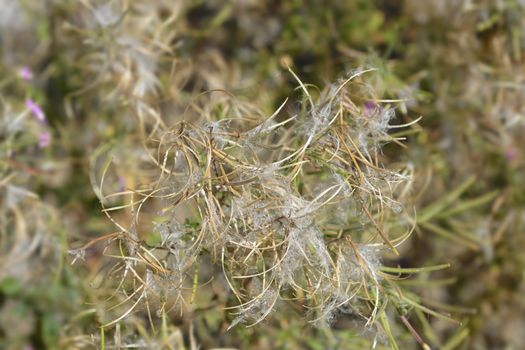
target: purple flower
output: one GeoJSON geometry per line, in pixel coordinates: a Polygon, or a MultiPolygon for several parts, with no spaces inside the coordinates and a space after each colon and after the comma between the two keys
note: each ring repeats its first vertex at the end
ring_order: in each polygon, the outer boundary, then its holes
{"type": "Polygon", "coordinates": [[[25,66],[21,68],[18,73],[19,75],[23,80],[30,81],[33,79],[33,74],[30,68],[26,66],[25,66]]]}
{"type": "Polygon", "coordinates": [[[44,148],[48,147],[51,141],[51,135],[49,132],[45,131],[39,134],[39,142],[38,144],[40,148],[44,148]]]}
{"type": "Polygon", "coordinates": [[[41,107],[32,100],[27,98],[26,102],[26,106],[37,120],[43,123],[47,120],[44,113],[41,107]]]}
{"type": "Polygon", "coordinates": [[[365,115],[370,116],[378,107],[378,105],[372,101],[366,101],[364,104],[364,109],[365,115]]]}

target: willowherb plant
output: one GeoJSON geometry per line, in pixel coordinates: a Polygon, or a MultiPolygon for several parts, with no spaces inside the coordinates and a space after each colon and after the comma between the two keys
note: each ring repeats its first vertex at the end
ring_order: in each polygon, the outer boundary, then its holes
{"type": "Polygon", "coordinates": [[[0,305],[0,329],[2,346],[23,348],[38,331],[39,307],[30,302],[33,291],[43,285],[48,285],[55,275],[56,267],[60,264],[62,243],[55,231],[60,226],[56,209],[42,200],[38,194],[35,179],[43,173],[42,165],[47,159],[48,149],[51,145],[51,133],[45,114],[40,106],[35,100],[28,98],[24,101],[23,94],[29,95],[30,82],[33,78],[32,71],[27,67],[23,67],[18,71],[4,72],[2,67],[4,82],[0,96],[0,293],[2,301],[0,305]]]}
{"type": "MultiPolygon", "coordinates": [[[[475,316],[469,316],[469,325],[481,324],[470,329],[469,346],[473,348],[491,348],[496,343],[521,349],[525,341],[515,333],[493,332],[494,324],[523,314],[523,309],[515,305],[507,307],[510,296],[519,290],[513,287],[507,292],[502,304],[497,294],[476,293],[475,287],[487,272],[486,265],[522,266],[512,253],[513,247],[521,245],[522,235],[518,233],[523,226],[520,216],[523,200],[523,176],[524,158],[522,154],[525,122],[523,105],[524,89],[523,55],[525,48],[523,37],[525,26],[525,7],[522,1],[451,1],[438,2],[441,11],[430,5],[420,9],[416,1],[406,1],[406,14],[411,18],[418,34],[417,51],[426,53],[419,57],[418,70],[428,69],[427,62],[432,62],[432,76],[427,82],[436,98],[435,106],[440,115],[447,114],[451,117],[434,121],[437,132],[429,132],[437,143],[439,156],[446,165],[446,172],[429,180],[429,188],[454,188],[455,196],[449,203],[460,209],[448,209],[444,215],[436,211],[437,191],[427,191],[423,200],[435,214],[418,217],[418,226],[431,234],[429,244],[436,248],[432,258],[461,263],[461,270],[456,273],[458,280],[465,281],[454,300],[461,305],[477,299],[476,305],[491,303],[498,305],[489,311],[481,307],[475,316]],[[443,26],[445,35],[429,39],[427,35],[435,27],[443,26]],[[466,201],[476,205],[465,207],[469,210],[460,210],[466,201]],[[417,28],[417,22],[431,24],[417,28]],[[419,50],[423,46],[430,50],[419,50]],[[496,321],[486,323],[487,319],[496,321]]],[[[423,161],[429,165],[420,164],[419,168],[427,168],[437,175],[441,171],[434,154],[423,161]]],[[[450,298],[448,290],[440,300],[446,303],[450,298]]],[[[415,149],[424,149],[428,144],[424,143],[415,149]]],[[[411,61],[419,55],[415,49],[411,61]]],[[[450,330],[446,328],[438,333],[445,334],[450,330]]],[[[496,288],[501,294],[505,288],[496,288]]],[[[429,293],[438,293],[434,289],[429,293]]]]}
{"type": "MultiPolygon", "coordinates": [[[[45,114],[40,106],[28,97],[24,103],[18,96],[10,96],[1,94],[0,99],[0,191],[1,195],[0,206],[0,248],[0,280],[10,277],[26,282],[31,279],[31,275],[44,266],[38,267],[38,259],[57,259],[56,251],[49,237],[49,221],[53,220],[54,210],[40,201],[38,196],[34,191],[31,179],[40,172],[35,166],[35,159],[42,157],[51,141],[51,135],[45,114]],[[34,257],[37,250],[41,250],[42,256],[34,257]]],[[[16,90],[28,89],[27,82],[33,78],[31,70],[27,67],[22,67],[17,75],[12,76],[11,89],[16,90]]]]}
{"type": "Polygon", "coordinates": [[[238,303],[232,307],[235,316],[230,327],[244,321],[252,325],[262,322],[284,300],[295,300],[308,310],[309,319],[314,322],[330,322],[339,311],[359,315],[371,327],[379,317],[384,319],[387,300],[396,299],[391,278],[380,270],[381,256],[389,250],[393,253],[409,233],[401,199],[410,181],[410,168],[386,169],[382,164],[381,145],[390,142],[400,143],[399,139],[389,136],[389,129],[410,125],[391,125],[395,112],[379,98],[363,77],[374,69],[356,70],[346,78],[327,86],[316,98],[290,69],[303,91],[303,101],[296,112],[286,116],[286,100],[269,119],[248,105],[225,98],[213,109],[193,108],[200,118],[190,122],[184,119],[148,142],[147,149],[152,150],[148,172],[157,171],[156,180],[135,190],[123,191],[112,196],[131,196],[131,204],[105,209],[106,213],[126,207],[132,208],[136,220],[128,227],[118,223],[120,231],[109,236],[121,242],[117,272],[121,279],[120,286],[128,296],[129,307],[122,317],[128,314],[142,301],[147,303],[157,299],[163,312],[171,306],[185,306],[188,298],[193,299],[199,284],[199,267],[208,261],[221,266],[227,284],[238,303]],[[140,232],[142,217],[151,217],[141,212],[151,204],[162,205],[149,231],[140,232]]]}

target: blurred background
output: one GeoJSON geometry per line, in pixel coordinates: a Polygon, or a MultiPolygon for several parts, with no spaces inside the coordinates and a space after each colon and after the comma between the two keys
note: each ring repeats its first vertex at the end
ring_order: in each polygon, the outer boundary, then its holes
{"type": "Polygon", "coordinates": [[[97,348],[206,349],[221,348],[254,349],[406,349],[525,349],[525,230],[525,138],[525,2],[521,0],[284,0],[157,0],[145,2],[79,0],[0,0],[0,349],[88,349],[97,348]],[[122,197],[106,195],[138,188],[154,175],[148,163],[147,139],[183,120],[194,121],[207,112],[211,116],[233,100],[239,110],[270,117],[287,99],[283,111],[295,111],[301,96],[291,69],[304,83],[321,88],[358,68],[375,67],[374,87],[379,97],[397,103],[396,125],[422,117],[421,121],[400,132],[406,147],[385,145],[382,160],[385,164],[408,163],[413,170],[412,188],[403,205],[413,213],[414,232],[399,249],[400,256],[384,256],[382,264],[402,268],[450,264],[450,268],[411,274],[401,271],[399,287],[417,296],[430,312],[408,305],[396,305],[398,314],[389,314],[389,328],[398,345],[389,341],[389,335],[371,328],[352,315],[341,314],[330,326],[312,326],[294,301],[279,306],[265,321],[251,328],[240,325],[228,330],[234,316],[226,309],[233,297],[218,267],[204,256],[198,290],[187,291],[192,303],[183,310],[158,313],[143,304],[132,309],[123,306],[136,296],[117,293],[119,280],[111,277],[116,265],[112,257],[120,248],[115,233],[128,223],[138,231],[147,231],[155,214],[155,204],[144,209],[142,222],[135,222],[134,213],[122,197]],[[110,215],[103,208],[121,208],[110,215]]]}

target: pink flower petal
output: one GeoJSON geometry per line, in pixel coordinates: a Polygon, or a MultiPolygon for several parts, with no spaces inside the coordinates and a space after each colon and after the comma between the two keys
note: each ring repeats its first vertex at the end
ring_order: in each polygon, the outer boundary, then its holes
{"type": "Polygon", "coordinates": [[[35,118],[41,122],[45,122],[46,120],[45,114],[40,106],[30,99],[26,99],[26,107],[28,108],[35,118]]]}
{"type": "Polygon", "coordinates": [[[39,146],[40,148],[44,148],[48,147],[51,141],[51,135],[49,132],[45,131],[46,132],[41,132],[39,136],[39,146]]]}
{"type": "Polygon", "coordinates": [[[30,68],[26,66],[25,66],[21,68],[18,73],[19,75],[23,80],[30,81],[33,79],[33,74],[30,68]]]}

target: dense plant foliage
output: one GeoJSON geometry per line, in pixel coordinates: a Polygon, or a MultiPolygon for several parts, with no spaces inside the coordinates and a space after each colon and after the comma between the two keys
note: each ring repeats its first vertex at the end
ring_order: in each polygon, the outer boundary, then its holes
{"type": "Polygon", "coordinates": [[[523,173],[525,5],[521,0],[460,0],[244,1],[0,0],[0,347],[8,349],[134,348],[169,349],[199,348],[382,349],[524,349],[525,308],[522,254],[525,180],[523,173]]]}

